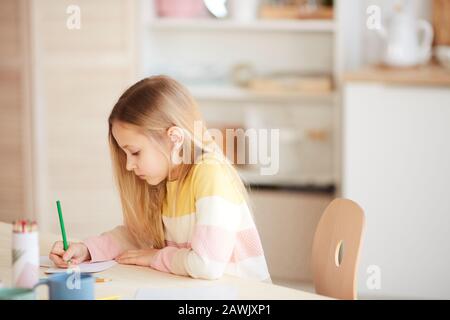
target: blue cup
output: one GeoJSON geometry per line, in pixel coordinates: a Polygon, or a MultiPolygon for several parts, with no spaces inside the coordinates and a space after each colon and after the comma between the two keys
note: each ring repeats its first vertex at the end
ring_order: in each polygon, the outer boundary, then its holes
{"type": "Polygon", "coordinates": [[[81,273],[74,272],[70,273],[62,273],[54,274],[45,279],[40,279],[39,283],[34,288],[41,285],[47,285],[49,293],[49,300],[94,300],[94,288],[95,280],[93,275],[81,273]]]}

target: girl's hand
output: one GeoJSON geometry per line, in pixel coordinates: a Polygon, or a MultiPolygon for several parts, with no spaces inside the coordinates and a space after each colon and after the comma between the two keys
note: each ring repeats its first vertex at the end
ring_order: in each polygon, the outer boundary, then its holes
{"type": "Polygon", "coordinates": [[[151,264],[156,253],[157,253],[158,249],[149,248],[151,249],[133,250],[127,251],[123,253],[114,259],[119,263],[122,264],[136,265],[149,267],[151,264]]]}
{"type": "Polygon", "coordinates": [[[64,251],[63,243],[62,241],[58,241],[54,243],[54,244],[48,257],[54,262],[57,267],[62,268],[67,268],[71,265],[75,265],[80,263],[84,261],[90,260],[91,258],[88,248],[82,243],[71,243],[66,251],[64,251]],[[70,264],[68,263],[70,260],[70,264]]]}

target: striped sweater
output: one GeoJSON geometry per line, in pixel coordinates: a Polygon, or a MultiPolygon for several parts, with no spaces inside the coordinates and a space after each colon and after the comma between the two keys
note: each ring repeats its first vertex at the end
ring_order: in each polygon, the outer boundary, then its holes
{"type": "MultiPolygon", "coordinates": [[[[205,279],[216,279],[225,274],[264,281],[271,282],[259,235],[244,196],[236,186],[236,179],[232,176],[224,163],[215,156],[207,155],[194,165],[183,183],[178,186],[178,180],[166,182],[167,193],[162,209],[162,217],[164,228],[166,246],[157,252],[150,266],[154,269],[175,274],[205,279]]],[[[120,226],[99,236],[89,238],[83,241],[88,248],[92,258],[92,262],[113,259],[125,250],[136,249],[124,226],[120,226]]]]}

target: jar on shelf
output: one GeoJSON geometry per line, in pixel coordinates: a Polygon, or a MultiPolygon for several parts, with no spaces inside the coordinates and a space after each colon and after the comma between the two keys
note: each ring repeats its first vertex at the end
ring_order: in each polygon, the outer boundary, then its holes
{"type": "Polygon", "coordinates": [[[203,0],[155,0],[155,8],[156,12],[159,17],[176,18],[194,18],[203,17],[207,16],[207,11],[205,6],[203,0]]]}

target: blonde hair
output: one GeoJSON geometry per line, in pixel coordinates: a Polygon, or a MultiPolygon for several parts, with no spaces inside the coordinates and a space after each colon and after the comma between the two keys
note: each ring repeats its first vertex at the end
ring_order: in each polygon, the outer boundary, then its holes
{"type": "MultiPolygon", "coordinates": [[[[166,195],[166,179],[154,187],[126,169],[126,155],[121,149],[112,135],[112,126],[115,121],[131,124],[139,127],[152,139],[160,143],[165,136],[168,128],[176,126],[182,129],[185,133],[184,146],[183,150],[190,150],[190,154],[182,154],[184,161],[180,165],[178,180],[178,186],[184,181],[194,164],[196,154],[208,152],[220,153],[217,145],[208,133],[195,101],[186,88],[173,79],[167,76],[160,75],[143,79],[134,84],[123,93],[113,108],[109,117],[109,142],[115,179],[119,191],[123,213],[124,223],[134,241],[144,247],[161,248],[165,247],[163,226],[161,213],[162,205],[166,195]],[[196,122],[201,124],[202,132],[196,132],[193,127],[196,122]]],[[[228,165],[229,171],[237,182],[236,186],[248,201],[248,195],[246,189],[235,169],[225,157],[223,157],[228,165]]],[[[167,161],[171,161],[169,156],[167,161]]]]}

